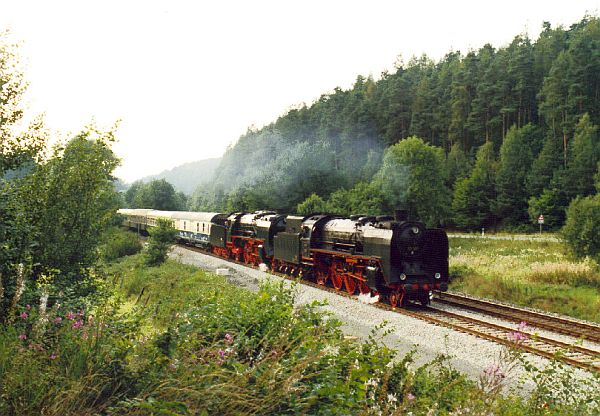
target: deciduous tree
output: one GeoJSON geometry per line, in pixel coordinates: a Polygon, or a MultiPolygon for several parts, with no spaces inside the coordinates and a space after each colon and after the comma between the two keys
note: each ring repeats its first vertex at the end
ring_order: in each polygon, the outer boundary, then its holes
{"type": "Polygon", "coordinates": [[[97,257],[96,248],[99,242],[98,237],[105,226],[111,219],[118,207],[118,201],[112,182],[112,172],[119,163],[110,147],[114,139],[114,129],[103,132],[90,125],[62,148],[57,146],[53,155],[46,163],[39,165],[25,181],[21,193],[28,206],[27,217],[36,230],[38,244],[34,251],[34,258],[43,270],[58,270],[63,278],[76,279],[85,269],[93,264],[97,257]]]}
{"type": "Polygon", "coordinates": [[[387,149],[384,155],[382,167],[375,180],[380,186],[385,205],[385,210],[391,212],[398,207],[404,207],[413,217],[418,218],[430,225],[436,225],[445,221],[449,213],[448,208],[451,193],[445,185],[444,153],[442,149],[425,143],[421,138],[411,137],[387,149]]]}

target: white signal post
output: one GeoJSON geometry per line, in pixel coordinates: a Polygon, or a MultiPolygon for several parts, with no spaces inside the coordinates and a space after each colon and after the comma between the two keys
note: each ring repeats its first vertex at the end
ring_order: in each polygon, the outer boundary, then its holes
{"type": "Polygon", "coordinates": [[[538,222],[540,229],[540,235],[542,232],[542,226],[544,223],[544,218],[543,214],[540,214],[538,218],[538,222]]]}

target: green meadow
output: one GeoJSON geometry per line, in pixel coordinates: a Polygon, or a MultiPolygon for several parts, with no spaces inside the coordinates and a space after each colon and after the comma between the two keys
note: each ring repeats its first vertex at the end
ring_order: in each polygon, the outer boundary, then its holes
{"type": "Polygon", "coordinates": [[[577,259],[571,255],[564,244],[560,241],[518,240],[501,240],[481,238],[450,237],[450,271],[451,279],[450,290],[463,292],[482,297],[490,298],[571,316],[577,318],[600,322],[600,272],[598,266],[590,259],[577,259]]]}

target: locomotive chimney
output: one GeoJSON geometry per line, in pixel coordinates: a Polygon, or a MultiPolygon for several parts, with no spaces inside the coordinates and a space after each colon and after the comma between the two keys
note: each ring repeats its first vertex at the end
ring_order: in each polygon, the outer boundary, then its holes
{"type": "Polygon", "coordinates": [[[404,222],[408,220],[408,214],[407,210],[400,209],[396,209],[395,212],[395,220],[398,222],[404,222]]]}

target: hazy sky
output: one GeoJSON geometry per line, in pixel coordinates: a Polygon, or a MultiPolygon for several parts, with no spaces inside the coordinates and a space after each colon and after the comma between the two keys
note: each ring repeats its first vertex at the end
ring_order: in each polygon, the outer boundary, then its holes
{"type": "Polygon", "coordinates": [[[30,84],[27,99],[30,114],[45,112],[47,123],[54,131],[76,132],[94,117],[99,125],[110,126],[116,119],[122,119],[115,151],[124,161],[116,173],[127,182],[187,162],[218,156],[252,125],[261,126],[274,120],[292,106],[313,101],[336,87],[349,88],[359,74],[379,77],[382,71],[392,69],[398,55],[406,62],[414,55],[426,54],[437,61],[452,49],[466,52],[489,42],[496,47],[506,46],[518,33],[528,33],[533,40],[537,38],[543,21],[567,26],[581,19],[585,13],[598,14],[600,0],[410,1],[351,1],[347,0],[259,1],[152,1],[106,0],[98,1],[0,0],[0,28],[10,28],[15,38],[22,41],[21,54],[27,63],[26,76],[30,84]]]}

